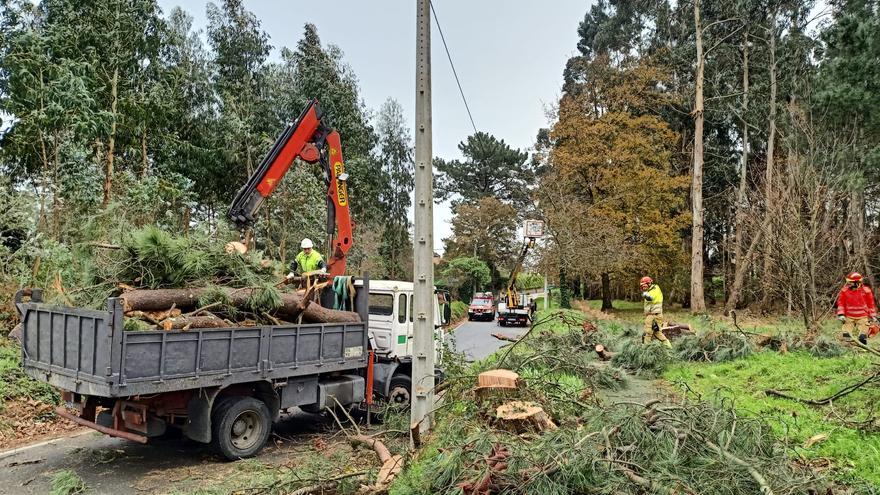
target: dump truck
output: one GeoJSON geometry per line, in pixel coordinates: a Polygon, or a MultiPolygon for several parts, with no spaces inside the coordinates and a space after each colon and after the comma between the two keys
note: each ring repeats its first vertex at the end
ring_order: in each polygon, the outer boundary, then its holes
{"type": "MultiPolygon", "coordinates": [[[[41,289],[21,289],[14,299],[23,325],[21,339],[24,371],[27,375],[60,388],[65,405],[55,409],[59,416],[112,436],[145,443],[175,427],[192,440],[211,444],[228,460],[253,456],[263,447],[280,412],[296,406],[312,413],[328,408],[361,406],[376,397],[407,404],[411,393],[412,282],[370,282],[367,277],[356,279],[355,309],[362,321],[339,324],[305,324],[182,330],[123,331],[123,306],[120,298],[109,298],[104,311],[52,305],[43,302],[41,289]]],[[[440,327],[449,317],[448,304],[441,310],[439,301],[447,296],[441,292],[435,308],[438,349],[441,338],[440,327]]],[[[325,293],[326,305],[334,294],[325,293]]]]}

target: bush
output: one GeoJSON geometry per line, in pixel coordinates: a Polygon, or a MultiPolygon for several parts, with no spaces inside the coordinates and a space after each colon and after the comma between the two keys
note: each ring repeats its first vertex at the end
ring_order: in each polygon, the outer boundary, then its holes
{"type": "Polygon", "coordinates": [[[15,398],[28,398],[51,404],[60,404],[60,396],[57,389],[46,383],[35,380],[25,374],[21,366],[21,348],[17,343],[6,339],[0,339],[0,404],[15,398]]]}
{"type": "Polygon", "coordinates": [[[461,301],[452,301],[451,306],[451,315],[452,323],[466,317],[468,311],[469,305],[461,301]]]}

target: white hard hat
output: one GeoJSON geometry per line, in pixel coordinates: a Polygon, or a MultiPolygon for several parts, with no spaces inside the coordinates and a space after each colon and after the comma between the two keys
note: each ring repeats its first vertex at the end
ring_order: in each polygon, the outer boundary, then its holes
{"type": "Polygon", "coordinates": [[[313,248],[313,242],[308,238],[304,238],[301,243],[301,247],[302,249],[313,248]]]}

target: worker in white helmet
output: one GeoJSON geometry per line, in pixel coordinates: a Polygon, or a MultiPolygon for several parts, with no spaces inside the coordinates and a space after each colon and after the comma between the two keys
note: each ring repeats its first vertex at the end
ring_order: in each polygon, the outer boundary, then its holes
{"type": "Polygon", "coordinates": [[[313,242],[308,238],[304,238],[301,243],[302,250],[297,254],[294,260],[291,264],[291,272],[287,278],[293,278],[297,272],[303,274],[317,271],[322,273],[326,273],[326,265],[324,260],[320,253],[314,249],[313,242]]]}

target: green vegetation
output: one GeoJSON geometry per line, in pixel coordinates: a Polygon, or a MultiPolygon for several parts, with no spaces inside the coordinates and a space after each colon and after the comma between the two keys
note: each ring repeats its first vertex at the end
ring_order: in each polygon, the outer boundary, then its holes
{"type": "Polygon", "coordinates": [[[87,486],[80,476],[71,470],[61,470],[54,474],[52,479],[50,495],[71,495],[82,494],[86,492],[87,486]]]}
{"type": "Polygon", "coordinates": [[[458,299],[470,301],[471,297],[478,288],[485,287],[491,280],[491,272],[489,266],[483,261],[475,257],[459,257],[449,261],[442,270],[441,274],[445,280],[447,285],[455,289],[458,299]]]}
{"type": "Polygon", "coordinates": [[[469,307],[467,303],[458,300],[454,300],[451,304],[451,318],[453,322],[459,321],[467,316],[468,309],[469,307]]]}
{"type": "Polygon", "coordinates": [[[703,397],[728,401],[742,414],[766,420],[777,437],[785,442],[800,455],[813,460],[831,459],[837,475],[845,479],[862,478],[880,487],[880,437],[873,409],[880,400],[880,386],[869,385],[826,406],[810,406],[786,399],[766,396],[765,390],[773,388],[804,399],[820,399],[831,395],[848,385],[860,380],[877,365],[870,357],[850,354],[841,357],[819,359],[806,352],[779,353],[766,350],[746,358],[719,364],[678,363],[665,373],[665,379],[684,386],[703,397]],[[809,438],[827,434],[827,438],[808,443],[809,438]]]}
{"type": "Polygon", "coordinates": [[[801,487],[783,493],[807,493],[809,487],[823,493],[828,485],[794,463],[775,440],[769,425],[759,418],[739,416],[730,404],[697,399],[680,402],[676,406],[647,408],[629,402],[617,404],[606,402],[602,396],[623,386],[623,371],[597,361],[591,347],[595,341],[618,338],[621,343],[635,336],[617,322],[600,322],[598,330],[585,332],[583,315],[572,311],[540,312],[530,335],[513,349],[503,350],[481,362],[451,372],[444,406],[437,411],[437,421],[431,443],[410,463],[391,488],[392,495],[461,493],[461,485],[473,487],[488,475],[488,482],[498,493],[521,494],[615,493],[625,494],[670,492],[752,494],[761,491],[757,480],[730,455],[756,469],[772,488],[801,487]],[[541,432],[511,433],[494,416],[497,399],[475,400],[472,390],[477,372],[501,366],[518,372],[524,383],[515,398],[539,403],[550,415],[559,429],[541,432]],[[487,460],[502,455],[505,467],[494,471],[487,460]],[[638,472],[638,481],[628,475],[621,465],[638,472]]]}
{"type": "Polygon", "coordinates": [[[60,402],[60,396],[57,389],[47,384],[35,380],[27,376],[21,368],[21,347],[16,343],[4,338],[0,338],[0,409],[7,400],[15,398],[27,398],[51,404],[56,404],[60,402]]]}

